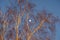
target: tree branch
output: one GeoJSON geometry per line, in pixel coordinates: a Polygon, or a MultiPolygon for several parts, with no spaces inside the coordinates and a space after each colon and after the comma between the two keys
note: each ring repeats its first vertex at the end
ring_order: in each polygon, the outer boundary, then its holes
{"type": "Polygon", "coordinates": [[[34,30],[29,36],[28,34],[28,39],[26,40],[30,40],[33,34],[39,30],[42,26],[45,21],[46,20],[42,20],[38,27],[34,29],[34,30]]]}

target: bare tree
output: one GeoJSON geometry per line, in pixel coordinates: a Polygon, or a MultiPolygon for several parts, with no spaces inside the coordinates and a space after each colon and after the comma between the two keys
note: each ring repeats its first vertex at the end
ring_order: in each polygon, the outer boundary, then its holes
{"type": "Polygon", "coordinates": [[[11,2],[11,7],[7,7],[7,10],[6,13],[4,14],[0,11],[0,24],[2,24],[0,25],[0,40],[5,40],[6,39],[6,40],[10,40],[11,38],[12,40],[55,40],[55,35],[56,35],[56,27],[55,26],[57,22],[59,22],[59,18],[55,16],[51,13],[47,13],[46,10],[44,10],[42,12],[37,12],[36,15],[34,15],[34,11],[35,10],[34,8],[36,5],[34,3],[29,2],[28,0],[15,0],[15,2],[17,4],[17,6],[13,6],[13,3],[11,2]],[[24,21],[22,26],[20,26],[23,20],[24,21]],[[19,31],[19,28],[20,28],[20,31],[19,31]],[[1,26],[2,25],[2,26],[1,26]],[[22,30],[22,31],[21,31],[22,30]],[[20,32],[20,33],[19,33],[20,32]],[[2,34],[2,35],[1,35],[2,34]]]}

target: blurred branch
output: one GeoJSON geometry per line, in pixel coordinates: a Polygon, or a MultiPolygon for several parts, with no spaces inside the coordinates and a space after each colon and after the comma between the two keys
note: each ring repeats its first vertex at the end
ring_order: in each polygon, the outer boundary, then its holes
{"type": "Polygon", "coordinates": [[[16,34],[16,40],[18,40],[18,28],[21,22],[20,15],[18,15],[16,19],[16,28],[15,26],[16,34]]]}
{"type": "Polygon", "coordinates": [[[42,20],[38,27],[34,29],[34,31],[30,34],[28,35],[28,39],[26,40],[30,40],[33,34],[40,29],[45,21],[46,20],[42,20]]]}

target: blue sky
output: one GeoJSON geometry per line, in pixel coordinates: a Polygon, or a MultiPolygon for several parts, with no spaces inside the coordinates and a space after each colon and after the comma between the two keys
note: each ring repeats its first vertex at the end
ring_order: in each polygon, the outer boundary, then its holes
{"type": "MultiPolygon", "coordinates": [[[[59,16],[60,18],[60,0],[30,0],[30,1],[35,3],[36,4],[37,4],[36,8],[37,10],[41,10],[46,9],[48,13],[49,12],[52,13],[56,16],[59,16]]],[[[9,1],[7,0],[8,1],[3,0],[0,0],[0,6],[3,12],[4,10],[4,13],[6,9],[4,8],[8,5],[9,7],[9,1]]],[[[56,40],[60,40],[60,25],[58,23],[56,26],[56,40]]]]}

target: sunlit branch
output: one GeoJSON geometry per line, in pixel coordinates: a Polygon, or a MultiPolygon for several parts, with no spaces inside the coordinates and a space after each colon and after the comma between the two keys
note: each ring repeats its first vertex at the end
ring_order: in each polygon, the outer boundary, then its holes
{"type": "Polygon", "coordinates": [[[16,28],[15,26],[16,34],[16,40],[18,40],[18,28],[20,24],[21,21],[20,16],[21,15],[17,16],[16,21],[16,28]]]}
{"type": "Polygon", "coordinates": [[[29,35],[27,40],[30,40],[33,34],[40,29],[45,21],[46,20],[42,20],[38,27],[34,29],[34,31],[29,35]]]}

